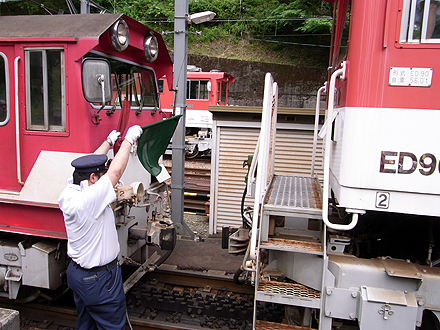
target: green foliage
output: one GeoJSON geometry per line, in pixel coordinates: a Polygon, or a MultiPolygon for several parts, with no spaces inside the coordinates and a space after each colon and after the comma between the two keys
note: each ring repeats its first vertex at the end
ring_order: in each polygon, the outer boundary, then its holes
{"type": "Polygon", "coordinates": [[[29,0],[25,1],[0,2],[0,16],[19,15],[39,15],[56,14],[69,13],[69,11],[65,1],[57,0],[51,0],[39,2],[35,1],[29,0]]]}
{"type": "MultiPolygon", "coordinates": [[[[221,40],[237,43],[241,40],[251,43],[259,43],[255,47],[271,50],[285,50],[288,45],[330,45],[331,22],[329,18],[332,14],[332,4],[318,0],[189,0],[189,13],[195,13],[209,10],[216,13],[215,20],[198,25],[189,24],[189,50],[196,48],[201,52],[201,47],[191,47],[191,45],[206,44],[221,40]]],[[[159,32],[169,31],[163,35],[168,47],[173,49],[174,11],[174,0],[93,0],[99,5],[112,12],[121,12],[137,20],[159,32]]],[[[65,0],[27,0],[23,1],[0,3],[0,15],[17,15],[58,13],[59,12],[70,13],[65,0]]],[[[79,13],[80,5],[78,0],[73,0],[79,13]]],[[[91,12],[98,12],[98,9],[92,8],[91,12]]]]}
{"type": "Polygon", "coordinates": [[[192,13],[200,12],[209,10],[216,12],[216,18],[222,17],[225,18],[237,18],[240,11],[240,0],[189,0],[189,12],[192,13]]]}
{"type": "MultiPolygon", "coordinates": [[[[162,18],[171,19],[174,17],[174,1],[170,0],[119,0],[114,2],[114,7],[117,12],[121,12],[137,20],[150,19],[164,19],[162,18]]],[[[109,1],[101,1],[104,3],[109,1]]]]}
{"type": "Polygon", "coordinates": [[[290,17],[294,16],[303,17],[317,16],[328,15],[329,13],[328,11],[329,7],[324,4],[322,0],[296,0],[288,2],[280,3],[280,5],[274,10],[274,14],[277,14],[281,16],[286,15],[290,17]]]}
{"type": "Polygon", "coordinates": [[[330,33],[332,28],[332,20],[330,19],[324,19],[310,18],[312,19],[307,19],[304,23],[298,30],[307,33],[330,33]]]}

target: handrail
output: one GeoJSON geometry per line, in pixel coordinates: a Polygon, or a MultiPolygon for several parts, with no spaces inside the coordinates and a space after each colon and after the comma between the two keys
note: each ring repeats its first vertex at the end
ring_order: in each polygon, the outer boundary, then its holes
{"type": "Polygon", "coordinates": [[[252,272],[256,272],[256,269],[252,268],[250,268],[247,266],[248,258],[250,251],[250,244],[248,244],[245,254],[245,255],[242,262],[241,268],[245,271],[252,272]]]}
{"type": "Polygon", "coordinates": [[[274,92],[277,93],[277,85],[274,81],[270,73],[266,73],[263,103],[262,117],[259,141],[259,150],[258,155],[256,184],[255,185],[255,191],[253,212],[251,236],[249,258],[255,261],[256,257],[257,241],[258,232],[259,216],[262,210],[262,203],[264,191],[267,183],[268,165],[268,156],[270,148],[272,120],[272,108],[274,95],[274,92]]]}
{"type": "Polygon", "coordinates": [[[327,81],[323,86],[318,89],[317,95],[316,110],[315,115],[314,132],[313,147],[312,156],[312,160],[311,177],[315,176],[314,175],[314,173],[316,154],[317,145],[318,129],[320,111],[320,104],[321,94],[326,88],[327,81]]]}
{"type": "Polygon", "coordinates": [[[16,149],[17,171],[17,178],[18,182],[20,185],[24,185],[24,182],[22,182],[21,171],[21,162],[20,141],[19,118],[19,107],[18,86],[19,86],[18,79],[18,61],[20,60],[20,56],[19,56],[14,59],[14,64],[15,76],[14,74],[15,82],[15,114],[16,142],[16,149]]]}
{"type": "Polygon", "coordinates": [[[255,185],[256,177],[255,175],[258,162],[258,157],[260,141],[260,137],[258,137],[257,143],[255,149],[251,163],[249,167],[248,173],[247,188],[247,193],[250,197],[251,196],[252,186],[254,183],[255,185]]]}
{"type": "Polygon", "coordinates": [[[326,127],[325,153],[324,156],[324,170],[323,193],[323,200],[322,215],[324,223],[330,228],[337,230],[350,230],[354,228],[357,224],[358,218],[358,213],[352,213],[352,221],[347,225],[335,224],[329,221],[328,216],[328,203],[330,167],[330,156],[332,121],[334,120],[333,116],[334,104],[335,87],[336,79],[341,75],[341,80],[345,80],[346,65],[346,61],[341,62],[341,68],[335,71],[331,76],[329,87],[328,98],[327,120],[326,127]]]}

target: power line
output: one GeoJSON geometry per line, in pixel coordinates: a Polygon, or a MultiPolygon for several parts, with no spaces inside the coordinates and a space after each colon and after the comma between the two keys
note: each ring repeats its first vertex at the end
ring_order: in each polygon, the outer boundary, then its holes
{"type": "MultiPolygon", "coordinates": [[[[330,37],[332,33],[314,34],[311,33],[307,34],[276,34],[272,35],[266,34],[260,36],[260,38],[269,37],[314,37],[321,36],[330,37]]],[[[211,34],[207,33],[204,34],[200,31],[186,31],[190,34],[200,35],[211,36],[211,34]]],[[[166,30],[161,32],[162,35],[172,34],[175,32],[166,30]]],[[[234,36],[221,35],[220,36],[228,37],[232,37],[234,36]]],[[[255,38],[257,37],[252,37],[255,38]]]]}
{"type": "Polygon", "coordinates": [[[56,10],[49,7],[48,7],[42,3],[32,0],[30,1],[32,2],[39,5],[40,7],[41,8],[45,10],[45,11],[51,15],[55,14],[59,14],[60,12],[56,10]]]}
{"type": "Polygon", "coordinates": [[[309,46],[316,47],[328,48],[331,46],[329,45],[323,45],[313,44],[301,43],[293,42],[281,41],[264,39],[254,38],[246,38],[233,36],[215,35],[211,35],[217,37],[221,37],[234,38],[247,40],[254,41],[260,41],[272,43],[286,44],[291,45],[309,46]]]}
{"type": "Polygon", "coordinates": [[[261,37],[307,37],[324,36],[331,36],[331,33],[326,33],[328,34],[296,34],[282,35],[278,34],[274,35],[268,35],[266,34],[261,37]]]}
{"type": "MultiPolygon", "coordinates": [[[[246,40],[255,41],[259,41],[273,43],[286,44],[293,45],[308,46],[317,47],[328,48],[331,46],[329,45],[324,45],[314,44],[302,43],[283,41],[271,40],[267,39],[253,38],[249,37],[249,38],[234,36],[223,35],[209,34],[204,34],[205,36],[212,37],[217,37],[230,38],[246,40]]],[[[166,34],[173,33],[173,31],[162,31],[161,35],[162,34],[166,34]]],[[[199,32],[198,33],[194,33],[194,34],[199,35],[203,35],[201,34],[203,33],[199,32]]],[[[345,46],[340,46],[343,47],[345,46]]]]}
{"type": "Polygon", "coordinates": [[[210,22],[214,22],[212,23],[219,22],[228,21],[232,22],[251,21],[304,21],[310,19],[332,19],[331,17],[323,16],[312,16],[310,17],[287,18],[261,18],[241,19],[231,19],[227,18],[221,19],[215,19],[210,22]]]}
{"type": "MultiPolygon", "coordinates": [[[[256,22],[267,21],[304,21],[308,19],[331,19],[331,17],[325,16],[312,16],[310,17],[287,18],[256,18],[242,19],[230,18],[214,19],[205,23],[239,22],[251,22],[258,21],[256,22]]],[[[151,19],[139,20],[139,22],[146,23],[158,23],[165,22],[170,23],[174,22],[174,20],[170,18],[153,18],[155,19],[151,19]]]]}

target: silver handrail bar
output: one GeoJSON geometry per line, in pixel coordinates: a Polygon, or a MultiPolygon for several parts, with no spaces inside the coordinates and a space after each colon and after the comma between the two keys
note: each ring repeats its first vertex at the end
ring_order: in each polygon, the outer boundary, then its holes
{"type": "Polygon", "coordinates": [[[24,182],[22,181],[21,170],[21,161],[20,140],[19,117],[19,107],[18,86],[19,86],[18,79],[19,76],[18,71],[18,61],[21,60],[19,56],[14,59],[14,66],[15,74],[14,72],[15,84],[15,113],[16,143],[16,151],[17,173],[17,180],[20,185],[24,185],[24,182]]]}
{"type": "MultiPolygon", "coordinates": [[[[328,209],[329,205],[328,201],[329,195],[330,160],[330,154],[332,126],[334,106],[335,87],[336,79],[341,75],[341,80],[345,80],[346,66],[346,61],[341,62],[341,68],[335,71],[331,76],[329,87],[326,132],[324,163],[323,199],[322,216],[325,224],[330,228],[337,230],[351,230],[357,225],[359,213],[354,213],[352,215],[352,220],[348,225],[335,224],[329,221],[328,216],[328,209]]],[[[360,211],[359,214],[364,212],[360,211]]]]}
{"type": "Polygon", "coordinates": [[[311,177],[315,176],[314,175],[315,165],[316,153],[317,145],[318,129],[320,110],[320,105],[321,93],[326,90],[326,86],[327,82],[323,86],[318,89],[317,95],[316,110],[315,115],[314,132],[313,147],[312,156],[312,160],[311,177]]]}

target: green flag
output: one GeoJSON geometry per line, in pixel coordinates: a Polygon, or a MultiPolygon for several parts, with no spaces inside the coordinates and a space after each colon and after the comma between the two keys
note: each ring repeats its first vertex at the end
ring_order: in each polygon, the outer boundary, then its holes
{"type": "Polygon", "coordinates": [[[177,126],[179,120],[182,115],[178,115],[173,117],[147,125],[142,127],[144,132],[138,140],[137,154],[141,163],[149,173],[157,178],[160,183],[167,179],[169,175],[165,168],[158,164],[159,158],[164,154],[177,126]]]}

